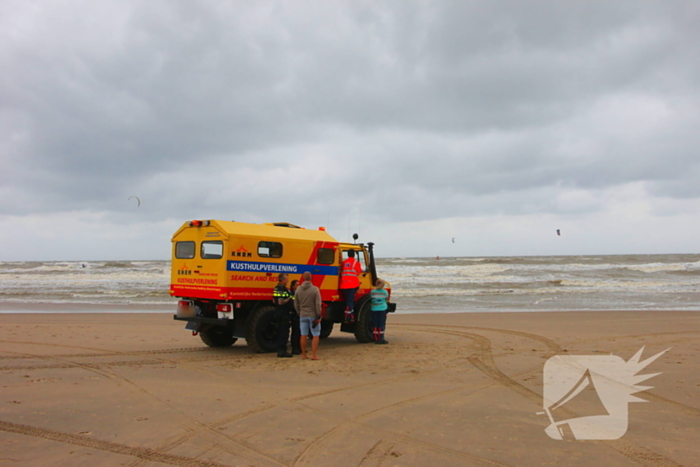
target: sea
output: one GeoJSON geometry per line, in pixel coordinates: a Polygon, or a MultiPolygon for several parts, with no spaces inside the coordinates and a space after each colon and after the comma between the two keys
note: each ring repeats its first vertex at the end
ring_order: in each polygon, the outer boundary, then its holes
{"type": "MultiPolygon", "coordinates": [[[[399,313],[474,312],[661,310],[679,310],[700,311],[700,254],[667,254],[657,255],[479,257],[423,258],[378,258],[377,263],[378,276],[391,283],[393,301],[399,313]]],[[[177,300],[169,296],[170,261],[151,261],[82,261],[0,262],[0,313],[88,311],[117,312],[174,312],[177,300]]]]}

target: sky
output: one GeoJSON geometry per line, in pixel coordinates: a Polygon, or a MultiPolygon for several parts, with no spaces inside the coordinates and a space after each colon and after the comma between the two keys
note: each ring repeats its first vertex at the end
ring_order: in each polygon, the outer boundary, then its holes
{"type": "Polygon", "coordinates": [[[337,240],[373,241],[379,257],[568,255],[700,253],[700,1],[411,1],[267,1],[3,0],[0,4],[0,154],[0,261],[170,259],[172,234],[187,220],[218,219],[257,223],[282,221],[314,229],[324,225],[337,240]]]}

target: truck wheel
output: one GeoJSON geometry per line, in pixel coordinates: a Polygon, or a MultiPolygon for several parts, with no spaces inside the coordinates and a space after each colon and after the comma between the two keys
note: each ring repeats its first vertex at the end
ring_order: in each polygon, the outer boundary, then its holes
{"type": "Polygon", "coordinates": [[[201,339],[208,347],[227,347],[232,345],[238,340],[232,334],[232,330],[228,328],[219,326],[209,326],[202,329],[199,333],[201,339]]]}
{"type": "Polygon", "coordinates": [[[370,300],[364,300],[358,307],[356,312],[357,320],[354,334],[358,342],[365,343],[373,342],[374,340],[373,332],[371,322],[371,307],[370,300]]]}
{"type": "Polygon", "coordinates": [[[321,329],[320,338],[324,339],[330,336],[333,330],[334,323],[331,321],[321,321],[321,329]]]}
{"type": "Polygon", "coordinates": [[[276,351],[277,345],[277,320],[275,306],[266,306],[257,309],[248,319],[246,337],[247,345],[255,352],[260,353],[276,351]]]}

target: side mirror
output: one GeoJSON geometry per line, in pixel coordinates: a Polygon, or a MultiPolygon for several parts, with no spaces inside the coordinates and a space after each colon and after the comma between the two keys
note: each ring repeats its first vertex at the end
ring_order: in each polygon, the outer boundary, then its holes
{"type": "Polygon", "coordinates": [[[352,237],[355,243],[358,240],[359,236],[357,233],[354,233],[352,237]]]}

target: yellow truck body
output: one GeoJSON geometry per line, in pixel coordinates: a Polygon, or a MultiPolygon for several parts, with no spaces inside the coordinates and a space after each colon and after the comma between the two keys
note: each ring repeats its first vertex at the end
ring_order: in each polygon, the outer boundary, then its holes
{"type": "MultiPolygon", "coordinates": [[[[372,245],[340,243],[322,228],[316,230],[303,228],[287,223],[255,224],[218,220],[195,220],[184,223],[172,236],[172,255],[170,295],[181,299],[175,318],[188,321],[188,329],[210,335],[201,339],[212,346],[225,345],[239,337],[245,337],[248,342],[265,339],[254,336],[250,326],[262,326],[257,320],[257,315],[268,313],[271,317],[272,294],[280,273],[286,273],[290,280],[300,280],[304,272],[311,272],[313,284],[319,287],[327,312],[323,323],[327,335],[335,322],[342,322],[344,298],[339,290],[340,265],[350,250],[354,251],[363,268],[355,301],[356,314],[369,313],[369,294],[376,277],[372,245]]],[[[369,328],[365,331],[367,316],[358,316],[357,325],[341,325],[341,331],[354,332],[359,341],[370,340],[369,328]]],[[[257,351],[271,351],[273,342],[251,342],[257,351]]],[[[272,323],[268,323],[268,339],[272,337],[272,323]]]]}

